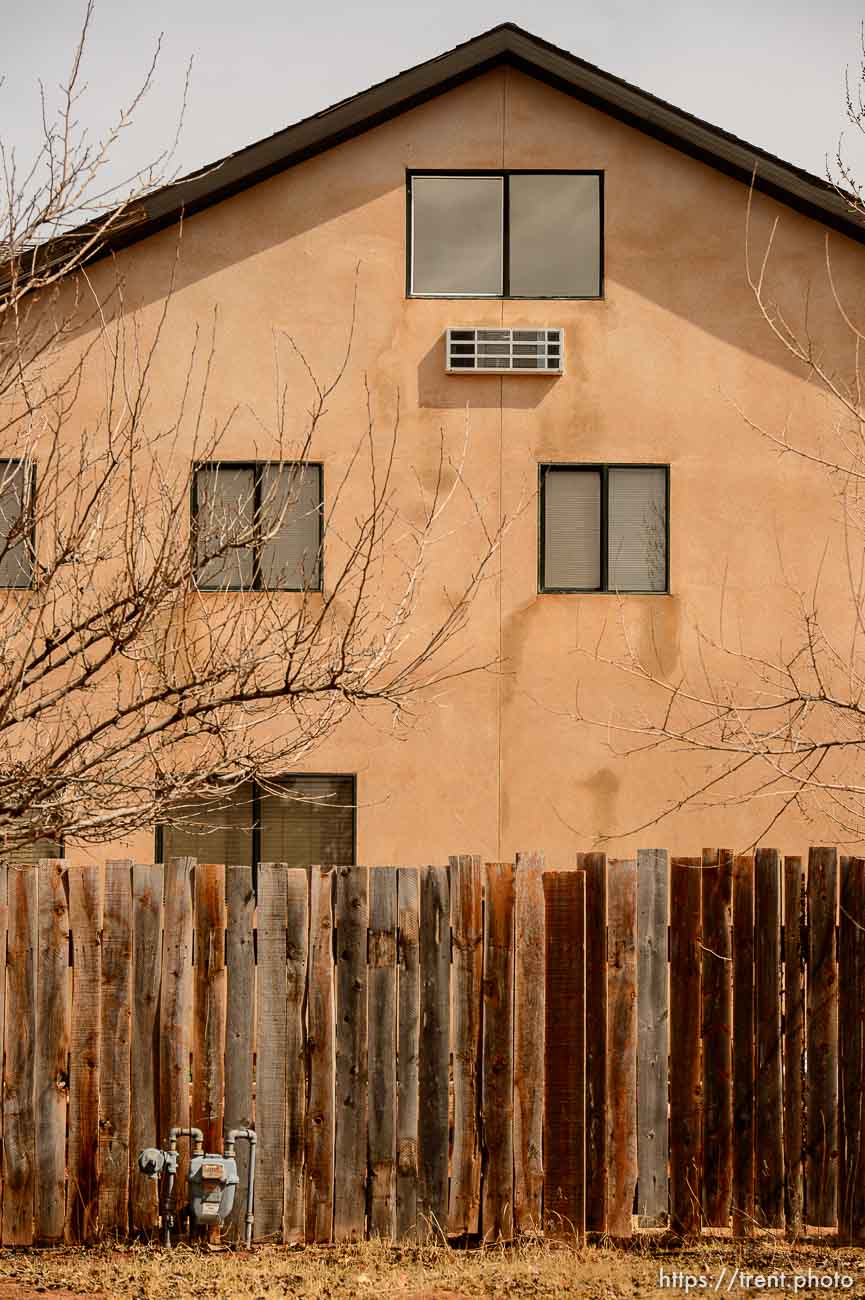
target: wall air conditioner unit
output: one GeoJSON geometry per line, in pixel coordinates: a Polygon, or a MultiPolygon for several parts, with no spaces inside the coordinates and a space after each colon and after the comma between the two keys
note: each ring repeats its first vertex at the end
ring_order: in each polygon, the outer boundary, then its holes
{"type": "Polygon", "coordinates": [[[447,373],[561,374],[563,367],[563,330],[559,328],[526,329],[456,327],[447,329],[446,343],[447,373]]]}

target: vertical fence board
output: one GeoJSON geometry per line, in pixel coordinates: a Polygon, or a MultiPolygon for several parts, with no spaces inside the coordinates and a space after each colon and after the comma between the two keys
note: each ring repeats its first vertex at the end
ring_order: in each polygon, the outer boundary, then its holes
{"type": "MultiPolygon", "coordinates": [[[[0,1046],[0,1053],[5,1050],[6,1001],[7,993],[7,942],[9,915],[8,878],[8,868],[6,863],[0,862],[0,1046]]],[[[4,1117],[5,1103],[4,1099],[5,1081],[0,1088],[0,1241],[3,1241],[2,1189],[5,1172],[4,1144],[2,1140],[4,1129],[4,1117]]],[[[0,1057],[0,1080],[3,1080],[4,1064],[0,1057]]]]}
{"type": "Polygon", "coordinates": [[[806,1191],[806,1222],[816,1226],[835,1226],[837,1210],[838,1122],[838,986],[835,936],[838,889],[836,849],[832,848],[812,848],[810,852],[807,888],[809,949],[808,965],[807,1118],[806,1191]]]}
{"type": "Polygon", "coordinates": [[[34,1225],[36,1159],[35,1140],[35,1031],[33,1009],[36,1003],[36,953],[38,938],[37,873],[31,868],[8,867],[8,938],[6,980],[5,1052],[3,1098],[3,1182],[2,1237],[4,1246],[32,1244],[34,1225]]]}
{"type": "Polygon", "coordinates": [[[517,854],[515,890],[514,1049],[514,1227],[517,1232],[538,1231],[542,1228],[544,1077],[544,1002],[545,984],[544,903],[543,880],[544,857],[543,853],[517,854]]]}
{"type": "Polygon", "coordinates": [[[637,1197],[638,1213],[649,1225],[665,1221],[669,1207],[668,1166],[668,1037],[669,1017],[668,946],[668,858],[665,850],[639,850],[638,854],[637,909],[638,955],[637,987],[638,997],[637,1102],[638,1188],[637,1197]]]}
{"type": "Polygon", "coordinates": [[[733,1094],[735,1141],[733,1152],[732,1218],[734,1236],[750,1235],[754,1228],[755,1190],[754,1182],[755,1142],[754,1082],[755,1068],[754,1027],[754,874],[753,857],[737,856],[733,865],[733,929],[734,951],[733,974],[734,983],[733,1000],[733,1094]]]}
{"type": "Polygon", "coordinates": [[[225,1076],[224,1072],[227,980],[225,965],[226,904],[224,865],[199,863],[195,870],[194,893],[195,944],[193,1026],[192,1123],[203,1130],[206,1152],[220,1152],[223,1147],[225,1076]]]}
{"type": "Polygon", "coordinates": [[[330,868],[313,866],[310,871],[309,979],[308,990],[308,1104],[306,1120],[306,1195],[305,1234],[307,1243],[330,1242],[333,1225],[334,1155],[334,973],[333,950],[332,873],[330,868]]]}
{"type": "Polygon", "coordinates": [[[417,1231],[419,1105],[419,1029],[420,1007],[419,934],[419,874],[417,868],[399,868],[398,873],[398,1016],[397,1039],[397,1139],[396,1228],[397,1240],[413,1237],[417,1231]]]}
{"type": "Polygon", "coordinates": [[[485,1242],[511,1238],[513,1231],[513,1167],[514,1163],[513,1104],[514,1069],[513,1050],[514,900],[514,867],[510,864],[485,864],[484,950],[483,955],[483,1062],[482,1099],[485,1170],[482,1199],[481,1226],[485,1242]]]}
{"type": "Polygon", "coordinates": [[[87,1242],[94,1238],[98,1229],[99,1107],[101,1041],[101,969],[102,873],[100,867],[89,865],[69,867],[69,909],[73,956],[73,987],[70,1041],[70,1088],[68,1154],[68,1183],[66,1213],[66,1237],[71,1242],[87,1242]]]}
{"type": "MultiPolygon", "coordinates": [[[[253,1035],[255,1019],[255,957],[253,937],[253,916],[255,905],[251,866],[229,865],[226,869],[226,911],[227,921],[226,944],[227,992],[225,1044],[225,1089],[224,1120],[226,1129],[251,1127],[253,1123],[253,1035]]],[[[249,1168],[248,1144],[240,1142],[236,1154],[239,1182],[232,1211],[226,1223],[226,1237],[233,1242],[243,1240],[249,1168]]]]}
{"type": "Polygon", "coordinates": [[[161,1145],[168,1135],[160,1131],[158,1098],[159,1076],[158,1038],[162,945],[163,866],[136,864],[132,870],[133,916],[133,986],[131,1032],[131,1077],[134,1082],[131,1092],[130,1133],[130,1216],[133,1231],[149,1232],[157,1227],[158,1210],[156,1184],[137,1173],[137,1153],[144,1147],[161,1145]]]}
{"type": "Polygon", "coordinates": [[[302,1243],[305,1236],[305,1158],[307,1079],[307,1050],[304,1019],[308,973],[310,921],[309,901],[310,877],[304,868],[289,868],[287,872],[287,925],[286,948],[287,982],[286,1041],[285,1193],[283,1238],[286,1243],[302,1243]]]}
{"type": "Polygon", "coordinates": [[[334,1204],[334,1242],[359,1241],[364,1235],[368,1154],[367,1149],[367,1090],[368,1084],[367,987],[368,873],[364,866],[342,866],[336,868],[335,921],[337,929],[337,958],[336,1073],[335,1077],[336,1105],[334,1204]]]}
{"type": "Polygon", "coordinates": [[[607,1187],[606,1232],[612,1236],[627,1237],[632,1232],[632,1211],[637,1180],[637,964],[636,941],[637,861],[612,860],[608,869],[608,953],[607,968],[608,1002],[607,1137],[607,1187]]]}
{"type": "Polygon", "coordinates": [[[132,966],[132,862],[125,861],[106,864],[105,874],[102,945],[101,1044],[99,1119],[99,1232],[125,1235],[128,1229],[130,1160],[132,966]]]}
{"type": "Polygon", "coordinates": [[[397,932],[397,885],[396,868],[378,867],[370,871],[370,885],[368,961],[368,1022],[369,1044],[368,1070],[369,1156],[369,1232],[388,1240],[394,1236],[395,1226],[396,1110],[396,1060],[397,990],[396,986],[397,932]]]}
{"type": "Polygon", "coordinates": [[[777,850],[766,848],[755,851],[755,991],[756,1015],[756,1104],[759,1117],[756,1202],[758,1217],[765,1225],[775,1227],[783,1225],[783,1134],[782,1130],[783,1098],[781,1052],[781,923],[780,856],[777,850]]]}
{"type": "Polygon", "coordinates": [[[544,1226],[546,1234],[583,1237],[586,1225],[586,1151],[585,1147],[586,1051],[586,878],[583,870],[543,873],[545,910],[544,1095],[544,1226]]]}
{"type": "Polygon", "coordinates": [[[803,1108],[804,1104],[803,1076],[804,1068],[804,961],[803,928],[805,895],[802,862],[801,857],[785,857],[784,864],[784,1120],[785,1194],[785,1218],[788,1236],[795,1238],[802,1232],[804,1224],[803,1108]]]}
{"type": "Polygon", "coordinates": [[[260,863],[257,874],[257,934],[258,946],[256,1042],[256,1085],[255,1104],[257,1140],[255,1214],[254,1235],[256,1240],[280,1241],[282,1237],[285,1193],[286,1072],[287,969],[286,955],[287,933],[287,865],[282,863],[260,863]]]}
{"type": "Polygon", "coordinates": [[[586,1230],[602,1232],[606,1230],[607,1174],[606,1088],[607,1084],[607,1036],[608,1032],[606,964],[607,944],[607,862],[605,853],[578,854],[577,862],[586,872],[586,1196],[586,1230]]]}
{"type": "Polygon", "coordinates": [[[703,1206],[706,1224],[711,1227],[727,1227],[731,1212],[733,1145],[732,1008],[732,855],[728,850],[704,849],[702,859],[702,1021],[704,1092],[704,1139],[703,1206]]]}
{"type": "MultiPolygon", "coordinates": [[[[162,1142],[166,1142],[171,1126],[188,1127],[190,1122],[190,1070],[192,995],[192,873],[194,859],[180,858],[164,864],[164,925],[159,1012],[159,1129],[162,1142]]],[[[189,1146],[185,1139],[179,1145],[180,1156],[175,1187],[175,1207],[181,1203],[187,1179],[189,1146]]]]}
{"type": "Polygon", "coordinates": [[[64,1232],[66,1191],[66,1143],[69,1063],[69,919],[65,885],[65,866],[61,860],[43,860],[38,866],[38,944],[35,1017],[35,1098],[36,1132],[35,1236],[38,1241],[51,1242],[62,1240],[64,1232]]]}
{"type": "Polygon", "coordinates": [[[841,857],[839,960],[840,1173],[839,1184],[839,1232],[841,1240],[858,1245],[865,1241],[865,1141],[863,1105],[865,1101],[865,858],[841,857]]]}
{"type": "Polygon", "coordinates": [[[671,1080],[670,1143],[671,1221],[673,1230],[687,1236],[698,1233],[701,1225],[702,1117],[700,1036],[701,934],[701,858],[673,858],[671,864],[671,1080]]]}
{"type": "Polygon", "coordinates": [[[447,868],[428,866],[420,870],[419,957],[420,987],[419,1045],[418,1180],[417,1208],[419,1233],[424,1237],[438,1239],[446,1232],[448,1197],[449,1132],[448,1093],[450,1022],[450,912],[447,868]]]}
{"type": "Polygon", "coordinates": [[[454,1123],[448,1230],[451,1235],[475,1234],[479,1227],[481,1156],[478,1118],[481,1065],[480,1048],[483,917],[481,865],[479,856],[464,855],[450,858],[450,894],[453,943],[452,981],[453,985],[453,1029],[454,1123]]]}

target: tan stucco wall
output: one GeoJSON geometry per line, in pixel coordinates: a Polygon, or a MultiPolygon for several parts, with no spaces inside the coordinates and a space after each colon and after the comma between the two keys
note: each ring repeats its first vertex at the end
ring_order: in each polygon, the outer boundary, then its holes
{"type": "MultiPolygon", "coordinates": [[[[469,419],[467,477],[493,524],[525,494],[529,504],[504,540],[502,572],[484,585],[463,644],[470,663],[502,657],[501,670],[464,678],[424,706],[406,739],[392,738],[387,717],[352,721],[326,742],[305,770],[357,772],[359,862],[440,862],[457,851],[510,860],[518,849],[544,848],[550,862],[566,864],[598,834],[641,824],[704,775],[705,764],[657,755],[623,758],[612,752],[607,733],[572,721],[577,686],[584,709],[603,721],[635,701],[634,685],[578,650],[593,647],[607,624],[606,651],[620,649],[619,614],[644,652],[656,647],[661,668],[671,679],[681,673],[694,622],[717,633],[720,585],[730,625],[770,652],[782,632],[785,600],[775,539],[781,536],[787,566],[804,582],[812,575],[824,543],[821,511],[834,509],[819,480],[791,458],[781,460],[744,422],[807,429],[826,416],[824,402],[788,360],[760,317],[745,279],[745,186],[513,70],[497,70],[185,221],[167,338],[153,387],[154,418],[171,415],[195,324],[220,316],[209,408],[217,419],[239,402],[273,424],[275,331],[290,332],[318,375],[329,377],[344,347],[358,262],[358,317],[351,364],[309,451],[325,464],[325,503],[365,422],[362,373],[368,371],[379,448],[387,446],[398,390],[402,419],[395,481],[409,508],[436,473],[440,429],[455,455],[469,419]],[[605,296],[601,302],[408,301],[405,296],[405,168],[498,168],[602,168],[605,174],[605,296]],[[671,594],[630,597],[537,594],[537,465],[545,461],[669,462],[671,469],[671,594]],[[562,378],[447,376],[442,341],[447,325],[563,325],[567,371],[562,378]]],[[[847,362],[846,337],[825,285],[823,228],[758,195],[752,220],[758,253],[775,216],[780,218],[769,278],[793,321],[800,319],[809,295],[809,327],[847,362]]],[[[654,843],[692,854],[708,843],[744,847],[766,819],[765,806],[683,813],[663,826],[615,841],[615,853],[654,843]]],[[[429,621],[444,610],[441,586],[457,582],[482,540],[471,509],[462,499],[447,523],[455,531],[432,550],[422,605],[429,621]]],[[[177,248],[176,229],[135,246],[120,257],[128,303],[154,319],[177,248]]],[[[267,457],[274,448],[250,411],[240,410],[222,447],[224,458],[267,457]]],[[[293,434],[300,434],[309,397],[300,369],[283,346],[293,434]]],[[[835,834],[791,818],[769,840],[792,852],[835,834]]],[[[832,235],[838,282],[851,285],[861,275],[865,250],[832,235]]],[[[349,519],[366,497],[363,475],[347,491],[342,516],[349,519]]],[[[147,860],[153,841],[144,833],[123,849],[147,860]]]]}

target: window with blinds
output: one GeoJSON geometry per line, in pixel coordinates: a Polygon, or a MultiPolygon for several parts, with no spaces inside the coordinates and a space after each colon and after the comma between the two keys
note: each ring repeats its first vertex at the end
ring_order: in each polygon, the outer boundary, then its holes
{"type": "Polygon", "coordinates": [[[34,548],[32,513],[30,507],[34,485],[33,467],[23,460],[0,460],[0,588],[28,588],[32,586],[34,548]]]}
{"type": "Polygon", "coordinates": [[[162,826],[157,835],[157,859],[163,861],[187,855],[201,861],[250,866],[262,862],[284,862],[296,867],[317,864],[351,865],[354,861],[356,817],[355,778],[351,775],[315,775],[286,776],[270,783],[266,790],[251,782],[244,783],[218,802],[199,800],[178,807],[178,814],[186,823],[162,826]]]}
{"type": "Polygon", "coordinates": [[[197,570],[195,583],[202,590],[320,590],[323,523],[322,465],[306,462],[256,462],[244,464],[217,463],[197,467],[192,488],[197,570]]]}
{"type": "Polygon", "coordinates": [[[419,296],[519,298],[596,298],[602,295],[602,177],[600,172],[503,171],[478,173],[415,173],[408,177],[409,219],[408,243],[409,249],[408,294],[419,296]]]}
{"type": "Polygon", "coordinates": [[[667,466],[575,466],[549,465],[541,467],[540,501],[541,525],[540,590],[553,591],[662,592],[668,591],[668,498],[669,470],[667,466]]]}

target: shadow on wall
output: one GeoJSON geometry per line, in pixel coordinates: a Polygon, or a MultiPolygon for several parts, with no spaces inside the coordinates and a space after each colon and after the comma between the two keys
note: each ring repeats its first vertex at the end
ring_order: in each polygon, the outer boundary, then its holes
{"type": "MultiPolygon", "coordinates": [[[[448,374],[446,370],[446,339],[443,331],[418,365],[418,405],[423,408],[442,409],[497,409],[502,406],[512,409],[532,409],[538,407],[562,376],[533,374],[527,375],[473,375],[467,376],[448,374]],[[507,401],[502,401],[503,378],[509,379],[507,401]]],[[[458,303],[458,310],[465,315],[467,311],[458,303]]]]}

